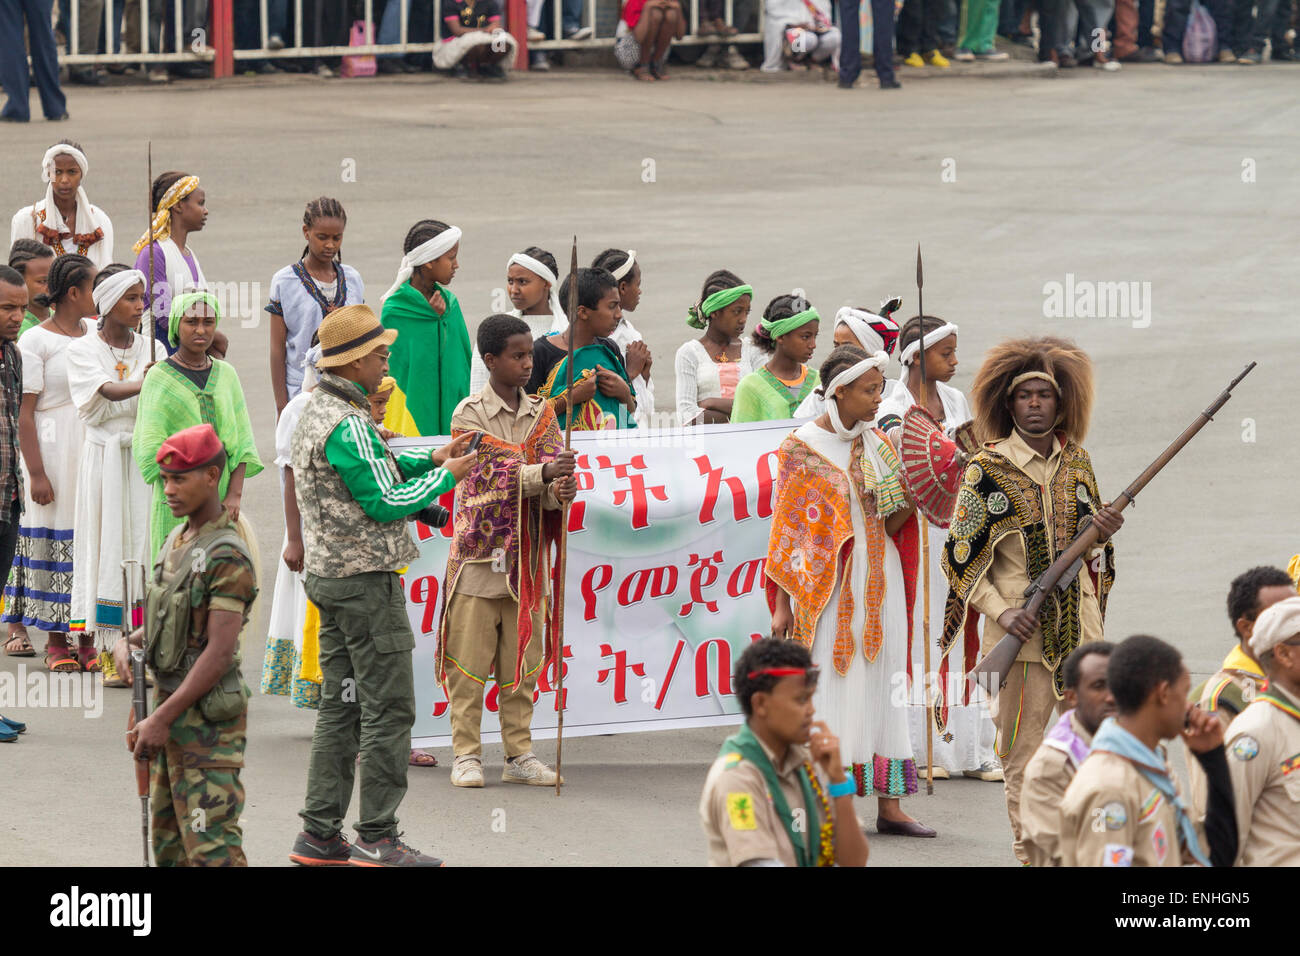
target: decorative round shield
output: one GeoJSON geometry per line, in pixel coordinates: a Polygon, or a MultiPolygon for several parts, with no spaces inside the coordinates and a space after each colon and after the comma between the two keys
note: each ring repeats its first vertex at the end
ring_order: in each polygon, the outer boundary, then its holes
{"type": "Polygon", "coordinates": [[[947,436],[930,413],[918,405],[913,405],[904,415],[899,455],[904,481],[919,510],[933,523],[941,528],[947,528],[952,518],[966,460],[955,442],[947,436]]]}

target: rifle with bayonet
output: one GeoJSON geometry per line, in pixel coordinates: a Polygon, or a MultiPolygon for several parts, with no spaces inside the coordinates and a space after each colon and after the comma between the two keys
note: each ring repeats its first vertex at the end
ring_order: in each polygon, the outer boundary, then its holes
{"type": "MultiPolygon", "coordinates": [[[[1066,590],[1082,568],[1084,557],[1097,542],[1100,532],[1089,519],[1083,525],[1069,545],[1043,573],[1024,592],[1026,602],[1023,609],[1036,618],[1053,589],[1066,590]]],[[[1257,364],[1252,361],[1228,386],[1207,409],[1172,442],[1111,504],[1116,511],[1122,511],[1133,502],[1136,496],[1190,441],[1228,401],[1233,390],[1257,364]]],[[[1008,632],[971,671],[967,678],[983,687],[990,694],[995,694],[1006,681],[1022,646],[1021,639],[1008,632]]]]}

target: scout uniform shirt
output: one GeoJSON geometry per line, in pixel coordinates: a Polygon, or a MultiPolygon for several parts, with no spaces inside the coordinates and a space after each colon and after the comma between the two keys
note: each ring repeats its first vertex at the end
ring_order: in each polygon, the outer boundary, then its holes
{"type": "MultiPolygon", "coordinates": [[[[515,445],[522,445],[532,432],[546,405],[544,398],[519,391],[519,406],[513,412],[488,383],[482,391],[463,400],[457,407],[452,418],[452,432],[479,431],[515,445]]],[[[495,599],[509,597],[506,570],[496,570],[490,562],[471,562],[462,567],[455,583],[455,593],[495,599]]],[[[544,483],[542,477],[544,463],[520,465],[520,491],[522,498],[539,498],[544,509],[559,510],[560,502],[556,496],[553,483],[544,483]]]]}
{"type": "MultiPolygon", "coordinates": [[[[784,824],[778,817],[770,797],[762,770],[736,753],[720,755],[708,772],[699,808],[702,825],[708,840],[708,865],[713,866],[739,866],[749,861],[768,860],[790,867],[797,867],[795,852],[784,824]]],[[[784,763],[778,765],[766,743],[759,738],[759,742],[775,769],[781,789],[793,815],[802,809],[806,824],[815,834],[820,828],[821,820],[818,806],[806,807],[798,775],[799,767],[811,760],[809,749],[800,745],[789,745],[784,763]]]]}
{"type": "MultiPolygon", "coordinates": [[[[1226,742],[1228,728],[1232,722],[1267,684],[1266,677],[1255,661],[1238,645],[1232,649],[1221,664],[1221,669],[1203,683],[1192,690],[1191,696],[1202,710],[1214,714],[1223,725],[1226,742]]],[[[1188,769],[1189,797],[1197,820],[1204,821],[1208,797],[1206,776],[1198,761],[1188,752],[1186,764],[1188,769]]]]}
{"type": "MultiPolygon", "coordinates": [[[[1028,575],[1025,551],[1022,536],[1010,533],[995,545],[992,561],[987,573],[972,589],[970,602],[985,618],[982,640],[982,654],[989,653],[1006,632],[996,621],[1008,609],[1021,607],[1025,604],[1024,592],[1032,582],[1028,575]]],[[[1061,465],[1062,442],[1054,435],[1049,456],[1045,458],[1031,448],[1014,429],[1011,436],[991,444],[991,449],[1009,459],[1018,469],[1039,486],[1044,520],[1050,538],[1054,521],[1052,496],[1046,490],[1053,475],[1061,465]]],[[[1080,568],[1080,644],[1103,639],[1103,632],[1100,606],[1088,568],[1080,568]]],[[[1040,630],[1030,641],[1023,643],[1015,661],[1043,663],[1043,638],[1040,630]]],[[[1092,562],[1099,551],[1095,550],[1085,556],[1085,561],[1092,562]]]]}
{"type": "Polygon", "coordinates": [[[1231,724],[1225,742],[1236,805],[1239,845],[1236,866],[1300,866],[1300,699],[1274,684],[1267,691],[1259,694],[1231,724]]]}
{"type": "MultiPolygon", "coordinates": [[[[1020,797],[1020,820],[1025,848],[1032,866],[1049,867],[1061,865],[1060,844],[1062,800],[1069,785],[1077,773],[1078,766],[1068,747],[1049,739],[1041,744],[1026,766],[1020,797]]],[[[1084,753],[1091,745],[1092,735],[1087,732],[1072,711],[1068,718],[1070,727],[1082,745],[1084,753]]]]}
{"type": "MultiPolygon", "coordinates": [[[[1066,791],[1061,808],[1061,861],[1063,866],[1170,867],[1196,864],[1195,858],[1181,849],[1176,807],[1128,760],[1111,752],[1093,751],[1083,763],[1066,791]]],[[[1203,848],[1205,843],[1198,823],[1196,829],[1203,848]]],[[[1166,759],[1166,771],[1173,777],[1166,759]]]]}

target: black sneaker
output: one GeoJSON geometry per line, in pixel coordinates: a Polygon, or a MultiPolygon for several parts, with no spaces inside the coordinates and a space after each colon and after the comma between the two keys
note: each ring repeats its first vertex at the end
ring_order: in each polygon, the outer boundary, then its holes
{"type": "Polygon", "coordinates": [[[377,867],[441,867],[445,865],[442,860],[422,853],[408,846],[401,841],[400,834],[369,842],[359,837],[351,849],[350,864],[354,866],[377,867]]]}
{"type": "Polygon", "coordinates": [[[504,69],[500,64],[493,63],[479,65],[479,73],[480,77],[487,80],[498,81],[507,81],[507,75],[504,69]]]}
{"type": "Polygon", "coordinates": [[[329,839],[322,839],[303,830],[298,836],[289,855],[291,862],[306,866],[336,866],[349,865],[353,847],[339,832],[329,839]]]}

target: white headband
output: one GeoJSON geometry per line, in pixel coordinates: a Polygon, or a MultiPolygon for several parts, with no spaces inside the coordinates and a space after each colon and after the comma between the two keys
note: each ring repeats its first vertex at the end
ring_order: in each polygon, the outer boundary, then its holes
{"type": "Polygon", "coordinates": [[[319,372],[316,365],[322,357],[322,346],[318,343],[307,350],[302,363],[303,376],[301,389],[306,392],[319,381],[319,372]]]}
{"type": "Polygon", "coordinates": [[[835,317],[835,325],[843,325],[849,329],[864,349],[871,353],[885,350],[884,338],[870,326],[871,321],[887,321],[893,323],[891,319],[846,306],[839,309],[835,317]]]}
{"type": "Polygon", "coordinates": [[[1283,642],[1300,634],[1300,596],[1285,599],[1271,605],[1260,613],[1256,619],[1250,641],[1251,651],[1258,657],[1283,642]]]}
{"type": "Polygon", "coordinates": [[[882,350],[878,350],[869,357],[838,373],[823,390],[828,415],[837,436],[843,440],[850,441],[862,434],[870,425],[870,421],[860,420],[850,429],[844,427],[837,408],[836,390],[853,382],[873,368],[883,371],[889,360],[888,354],[882,350]]]}
{"type": "Polygon", "coordinates": [[[621,266],[611,271],[615,279],[620,281],[629,274],[635,263],[636,251],[630,249],[626,251],[627,259],[621,266]]]}
{"type": "Polygon", "coordinates": [[[958,327],[951,323],[946,323],[910,343],[900,354],[900,362],[902,366],[902,371],[899,377],[899,381],[905,381],[908,373],[908,367],[924,343],[926,349],[947,337],[958,333],[958,327]]]}
{"type": "Polygon", "coordinates": [[[381,299],[381,303],[400,289],[411,277],[415,268],[433,261],[446,253],[460,241],[463,232],[459,228],[452,226],[412,250],[403,256],[395,282],[381,299]]]}
{"type": "Polygon", "coordinates": [[[146,285],[146,277],[144,273],[133,268],[113,274],[92,289],[92,300],[100,317],[107,315],[116,305],[125,293],[136,284],[146,285]]]}
{"type": "Polygon", "coordinates": [[[55,158],[60,155],[66,155],[74,159],[82,173],[83,177],[88,174],[88,161],[83,152],[75,147],[65,144],[57,144],[48,149],[44,155],[42,162],[42,181],[46,183],[52,183],[55,172],[55,158]]]}
{"type": "Polygon", "coordinates": [[[551,311],[553,317],[561,320],[567,325],[567,319],[559,296],[558,283],[558,277],[544,263],[523,253],[515,253],[507,263],[507,268],[513,264],[518,265],[534,273],[548,283],[550,287],[549,296],[549,303],[551,311]]]}

